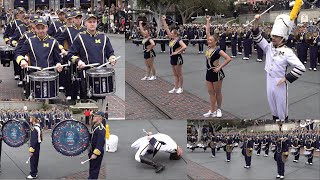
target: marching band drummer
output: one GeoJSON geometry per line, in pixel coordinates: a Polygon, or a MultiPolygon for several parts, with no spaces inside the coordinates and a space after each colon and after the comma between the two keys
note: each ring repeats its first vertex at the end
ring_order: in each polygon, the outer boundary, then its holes
{"type": "Polygon", "coordinates": [[[152,49],[155,47],[155,43],[151,37],[150,34],[150,29],[148,29],[142,25],[143,21],[139,21],[139,28],[141,33],[144,37],[144,38],[142,42],[144,51],[144,56],[146,67],[146,75],[140,80],[155,80],[156,78],[156,74],[155,76],[156,70],[154,64],[154,57],[156,57],[155,51],[152,49]],[[150,73],[152,74],[150,77],[150,73]]]}
{"type": "Polygon", "coordinates": [[[231,136],[227,136],[226,141],[226,159],[227,157],[226,162],[230,162],[231,160],[231,154],[233,147],[233,142],[232,138],[229,137],[231,136]]]}
{"type": "Polygon", "coordinates": [[[184,52],[187,47],[187,46],[179,37],[178,33],[176,29],[174,29],[170,32],[168,25],[166,22],[166,16],[162,15],[162,21],[167,34],[170,39],[169,45],[170,49],[170,63],[171,63],[175,81],[173,89],[168,92],[171,93],[175,93],[179,94],[183,92],[183,78],[182,71],[183,59],[181,53],[184,52]]]}
{"type": "Polygon", "coordinates": [[[135,155],[135,160],[141,163],[143,163],[151,166],[155,168],[155,173],[159,173],[165,169],[165,168],[166,167],[161,164],[154,161],[153,159],[146,157],[146,154],[153,154],[153,158],[157,153],[159,151],[169,153],[170,153],[170,155],[169,159],[172,160],[177,160],[181,159],[181,158],[183,151],[171,137],[165,134],[160,133],[154,134],[151,133],[153,132],[147,132],[147,136],[140,138],[134,142],[131,146],[131,148],[137,149],[137,151],[135,155]]]}
{"type": "Polygon", "coordinates": [[[249,136],[245,137],[244,138],[242,149],[242,156],[243,154],[245,158],[245,162],[247,164],[243,167],[249,169],[251,166],[251,160],[253,148],[253,141],[251,137],[249,136]]]}
{"type": "MultiPolygon", "coordinates": [[[[74,40],[68,52],[67,59],[70,60],[77,65],[79,69],[84,69],[86,64],[90,64],[95,63],[103,64],[107,62],[107,61],[111,63],[111,65],[115,65],[116,63],[114,52],[111,44],[109,39],[106,34],[96,31],[97,25],[97,18],[94,14],[90,14],[85,17],[84,22],[87,30],[79,33],[74,40]]],[[[83,73],[78,73],[81,79],[80,96],[81,99],[87,99],[87,95],[86,91],[87,91],[86,85],[84,79],[83,73]]]]}
{"type": "Polygon", "coordinates": [[[52,37],[55,37],[55,35],[58,31],[59,28],[65,24],[65,9],[60,9],[59,11],[59,8],[56,12],[56,13],[58,16],[59,20],[55,21],[53,21],[50,25],[48,30],[48,34],[52,37]]]}
{"type": "Polygon", "coordinates": [[[277,163],[277,168],[278,176],[277,174],[276,178],[284,179],[285,166],[285,162],[283,162],[283,156],[287,158],[289,154],[288,151],[289,151],[288,147],[287,140],[286,138],[277,137],[276,144],[275,148],[276,147],[275,151],[274,158],[277,163]]]}
{"type": "Polygon", "coordinates": [[[89,175],[88,179],[98,179],[101,165],[103,159],[105,142],[105,137],[106,131],[105,127],[102,123],[105,113],[100,111],[94,114],[94,116],[93,121],[92,119],[93,125],[91,131],[92,131],[91,144],[88,155],[90,159],[89,170],[89,175]]]}
{"type": "Polygon", "coordinates": [[[292,146],[292,148],[296,149],[296,152],[292,155],[294,155],[294,159],[293,162],[298,163],[299,161],[300,151],[302,143],[298,137],[295,137],[291,146],[292,146]]]}
{"type": "Polygon", "coordinates": [[[32,126],[31,130],[30,145],[29,151],[30,153],[30,168],[31,170],[29,176],[27,176],[27,179],[36,179],[38,176],[38,167],[40,151],[40,145],[43,139],[42,132],[40,126],[39,121],[37,117],[33,115],[31,115],[30,118],[30,122],[32,126]]]}
{"type": "Polygon", "coordinates": [[[310,153],[310,155],[307,155],[308,161],[307,160],[306,164],[312,165],[313,161],[313,156],[315,145],[315,143],[312,139],[311,137],[310,139],[306,140],[304,148],[305,151],[309,151],[310,153]]]}
{"type": "Polygon", "coordinates": [[[16,51],[16,61],[22,68],[26,68],[30,64],[31,66],[35,66],[43,68],[54,66],[56,66],[58,73],[62,71],[60,52],[58,45],[58,42],[47,34],[48,29],[47,22],[41,18],[35,20],[36,32],[36,36],[30,37],[24,44],[22,48],[16,51]],[[28,60],[24,58],[28,53],[29,58],[28,60]]]}
{"type": "Polygon", "coordinates": [[[15,19],[7,26],[3,35],[4,40],[6,44],[10,42],[8,41],[12,38],[11,37],[15,31],[17,27],[21,24],[22,24],[23,18],[25,13],[25,9],[21,7],[18,7],[14,12],[14,17],[15,19]]]}
{"type": "Polygon", "coordinates": [[[206,31],[208,46],[209,47],[205,54],[206,58],[206,64],[207,69],[206,78],[206,83],[208,91],[210,98],[210,110],[206,113],[202,115],[205,117],[222,117],[221,105],[222,103],[222,91],[221,93],[223,78],[224,80],[225,75],[222,69],[224,67],[231,61],[231,59],[223,50],[218,47],[217,46],[218,41],[218,37],[214,35],[210,35],[210,16],[207,16],[206,19],[207,23],[206,24],[206,31]],[[225,59],[220,65],[219,62],[219,57],[223,57],[225,59]],[[216,107],[216,103],[217,105],[217,110],[216,107]]]}

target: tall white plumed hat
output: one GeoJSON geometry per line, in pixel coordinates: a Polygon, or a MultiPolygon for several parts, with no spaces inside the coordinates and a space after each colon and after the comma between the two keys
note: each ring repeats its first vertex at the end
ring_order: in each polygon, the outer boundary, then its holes
{"type": "Polygon", "coordinates": [[[271,35],[274,35],[282,37],[286,40],[287,40],[294,26],[294,21],[297,17],[301,7],[303,5],[303,1],[301,0],[297,0],[295,1],[290,3],[290,5],[294,4],[293,7],[292,12],[291,10],[290,16],[285,14],[281,14],[276,17],[271,33],[271,35]]]}

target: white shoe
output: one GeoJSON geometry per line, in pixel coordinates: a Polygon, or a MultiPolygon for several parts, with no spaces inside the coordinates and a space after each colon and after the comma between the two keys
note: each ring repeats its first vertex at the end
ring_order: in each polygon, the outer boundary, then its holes
{"type": "Polygon", "coordinates": [[[260,154],[255,154],[258,156],[260,156],[260,154]]]}
{"type": "Polygon", "coordinates": [[[17,80],[21,77],[19,75],[15,75],[14,78],[16,80],[17,80]]]}
{"type": "Polygon", "coordinates": [[[80,98],[80,96],[77,96],[78,101],[80,98]]]}
{"type": "Polygon", "coordinates": [[[144,81],[148,79],[148,77],[146,76],[144,77],[140,80],[144,81]]]}
{"type": "Polygon", "coordinates": [[[282,176],[278,175],[277,174],[276,178],[280,178],[282,176]]]}
{"type": "Polygon", "coordinates": [[[296,160],[294,161],[297,163],[300,161],[296,160]]]}
{"type": "Polygon", "coordinates": [[[152,76],[147,79],[147,80],[151,81],[156,79],[156,77],[154,76],[152,76]]]}
{"type": "Polygon", "coordinates": [[[216,157],[212,155],[211,155],[212,158],[216,157]]]}
{"type": "Polygon", "coordinates": [[[258,62],[262,62],[262,59],[257,59],[258,62]]]}
{"type": "Polygon", "coordinates": [[[264,157],[268,157],[269,156],[265,154],[264,157]]]}
{"type": "Polygon", "coordinates": [[[309,70],[312,70],[312,68],[309,68],[309,70]]]}
{"type": "Polygon", "coordinates": [[[210,109],[207,113],[203,114],[204,117],[208,117],[212,116],[213,113],[212,113],[210,109]]]}
{"type": "Polygon", "coordinates": [[[230,162],[230,160],[226,160],[226,162],[230,162]]]}
{"type": "Polygon", "coordinates": [[[242,55],[242,53],[240,52],[238,52],[238,55],[242,55]]]}
{"type": "Polygon", "coordinates": [[[216,117],[220,118],[221,116],[222,118],[222,113],[221,109],[218,109],[214,112],[216,112],[216,117]]]}
{"type": "Polygon", "coordinates": [[[317,66],[320,66],[320,63],[317,63],[317,66]]]}
{"type": "Polygon", "coordinates": [[[183,91],[183,89],[182,88],[178,88],[176,92],[177,94],[181,94],[183,91]]]}
{"type": "Polygon", "coordinates": [[[66,100],[71,100],[71,96],[67,96],[66,100]]]}
{"type": "Polygon", "coordinates": [[[307,164],[309,164],[309,162],[304,163],[307,164]]]}
{"type": "Polygon", "coordinates": [[[280,179],[284,179],[284,176],[280,176],[280,179]]]}
{"type": "Polygon", "coordinates": [[[36,179],[38,176],[37,175],[34,177],[30,175],[26,177],[28,178],[26,179],[36,179]]]}
{"type": "Polygon", "coordinates": [[[64,87],[60,86],[59,89],[60,90],[64,90],[64,87]]]}
{"type": "Polygon", "coordinates": [[[317,149],[316,152],[319,152],[320,150],[320,149],[317,149]]]}
{"type": "Polygon", "coordinates": [[[308,63],[306,62],[308,61],[304,61],[304,64],[308,63]]]}
{"type": "Polygon", "coordinates": [[[313,68],[313,71],[317,71],[317,68],[313,68]]]}
{"type": "Polygon", "coordinates": [[[23,85],[23,81],[19,81],[18,84],[18,86],[22,86],[23,85]]]}
{"type": "Polygon", "coordinates": [[[234,58],[236,56],[231,56],[229,57],[234,58]]]}
{"type": "Polygon", "coordinates": [[[177,89],[173,88],[172,90],[168,91],[168,93],[173,94],[171,93],[176,93],[177,89]]]}
{"type": "Polygon", "coordinates": [[[312,163],[309,163],[309,165],[312,165],[312,163]]]}

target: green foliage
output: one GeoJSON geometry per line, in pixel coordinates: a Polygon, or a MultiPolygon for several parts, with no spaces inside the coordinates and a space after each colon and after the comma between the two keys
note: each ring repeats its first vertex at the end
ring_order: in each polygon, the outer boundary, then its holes
{"type": "Polygon", "coordinates": [[[80,114],[84,111],[83,110],[76,108],[72,109],[71,110],[72,114],[80,114]]]}
{"type": "Polygon", "coordinates": [[[48,104],[44,103],[41,105],[41,109],[46,110],[52,109],[52,106],[48,104]]]}

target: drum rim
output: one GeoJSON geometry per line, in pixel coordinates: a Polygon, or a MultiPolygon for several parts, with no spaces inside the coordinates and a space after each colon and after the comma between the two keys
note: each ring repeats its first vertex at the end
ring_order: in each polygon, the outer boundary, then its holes
{"type": "MultiPolygon", "coordinates": [[[[10,122],[16,122],[20,124],[22,124],[22,122],[17,119],[13,119],[9,120],[4,123],[3,124],[1,128],[2,136],[3,141],[10,147],[12,147],[16,148],[22,146],[27,142],[29,141],[29,138],[26,137],[25,140],[21,145],[17,146],[13,146],[9,145],[5,139],[4,137],[3,139],[3,129],[7,123],[8,124],[10,122]]],[[[30,124],[28,124],[30,129],[31,129],[30,124]]],[[[26,130],[26,134],[28,133],[26,130]]]]}
{"type": "MultiPolygon", "coordinates": [[[[87,126],[82,122],[78,120],[74,119],[66,119],[62,121],[61,121],[58,123],[57,124],[53,129],[51,135],[51,141],[54,148],[57,152],[65,156],[69,156],[70,158],[70,155],[67,155],[59,151],[58,150],[54,144],[53,141],[54,143],[53,139],[53,136],[56,129],[59,125],[59,124],[64,123],[67,121],[76,122],[81,123],[85,128],[89,135],[90,137],[90,132],[87,126]]],[[[81,154],[87,150],[91,143],[91,137],[88,138],[88,143],[87,147],[86,147],[79,153],[71,156],[71,157],[80,155],[81,154]]]]}

